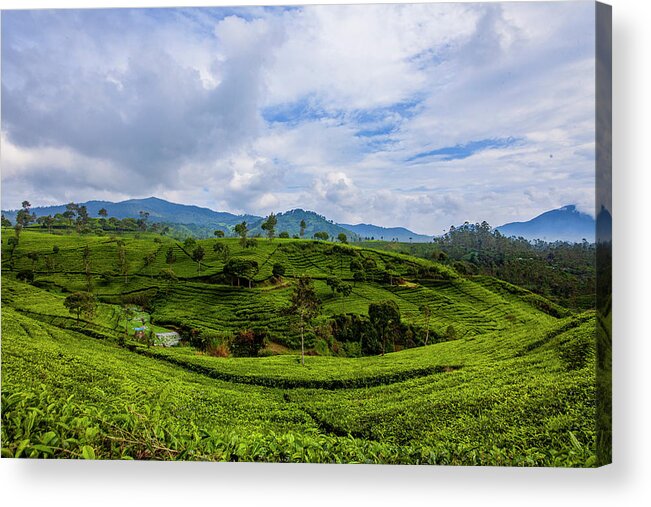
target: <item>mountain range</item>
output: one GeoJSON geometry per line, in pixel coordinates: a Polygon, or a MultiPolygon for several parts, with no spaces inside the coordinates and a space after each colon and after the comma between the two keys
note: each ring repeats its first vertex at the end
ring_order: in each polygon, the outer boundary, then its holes
{"type": "MultiPolygon", "coordinates": [[[[109,217],[124,218],[137,218],[141,211],[148,212],[150,221],[177,225],[194,234],[201,236],[210,236],[215,228],[228,232],[238,223],[246,220],[252,235],[265,234],[261,226],[266,218],[249,214],[238,215],[226,212],[215,211],[208,208],[174,203],[154,197],[142,199],[131,199],[116,203],[96,200],[80,203],[86,206],[90,216],[97,217],[100,209],[106,209],[109,217]]],[[[300,221],[306,222],[304,237],[311,238],[315,232],[323,231],[335,238],[341,233],[346,234],[350,240],[369,239],[419,243],[431,241],[433,236],[419,234],[403,227],[383,227],[371,224],[338,224],[315,212],[295,209],[277,214],[276,233],[286,232],[291,236],[300,235],[300,221]]],[[[495,228],[505,235],[522,237],[531,240],[560,241],[581,242],[584,238],[593,243],[595,236],[595,220],[589,215],[578,211],[574,205],[568,205],[561,208],[546,212],[528,221],[508,223],[495,228]]],[[[43,207],[35,207],[30,210],[37,216],[53,215],[67,211],[65,205],[43,207]]],[[[8,210],[1,213],[14,223],[17,210],[8,210]]]]}

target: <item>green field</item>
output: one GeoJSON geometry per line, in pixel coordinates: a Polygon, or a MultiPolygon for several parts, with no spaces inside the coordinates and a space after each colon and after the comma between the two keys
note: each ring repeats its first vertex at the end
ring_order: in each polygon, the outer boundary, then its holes
{"type": "Polygon", "coordinates": [[[2,230],[2,454],[8,457],[44,457],[370,463],[407,463],[542,466],[596,466],[595,313],[570,311],[524,289],[487,276],[461,276],[453,268],[425,259],[370,248],[304,240],[258,240],[255,247],[243,248],[237,239],[199,240],[206,253],[200,267],[186,246],[168,237],[145,233],[110,236],[53,234],[27,229],[21,233],[18,247],[10,251],[11,228],[2,230]],[[362,354],[367,338],[348,334],[345,338],[333,336],[336,319],[368,319],[370,303],[392,300],[400,311],[402,331],[394,330],[385,354],[362,354]],[[298,277],[308,275],[322,304],[306,335],[305,366],[300,365],[300,330],[286,312],[298,277]],[[233,340],[246,329],[264,329],[265,344],[256,357],[234,357],[233,340]],[[228,246],[229,259],[254,260],[259,268],[247,279],[235,280],[223,274],[226,258],[212,247],[217,243],[228,246]],[[135,338],[131,331],[142,323],[154,332],[178,331],[183,339],[177,347],[156,347],[135,338]],[[90,288],[98,301],[94,314],[77,318],[63,304],[70,294],[90,288]],[[353,288],[348,296],[333,292],[327,282],[334,277],[353,288]],[[178,279],[165,281],[159,274],[170,267],[178,279]],[[365,265],[364,279],[355,278],[355,262],[365,265]],[[126,266],[118,263],[119,240],[126,252],[126,266]],[[283,265],[284,275],[273,276],[273,266],[283,265]],[[432,310],[430,319],[420,310],[424,304],[432,310]],[[176,261],[166,262],[171,247],[176,261]]]}

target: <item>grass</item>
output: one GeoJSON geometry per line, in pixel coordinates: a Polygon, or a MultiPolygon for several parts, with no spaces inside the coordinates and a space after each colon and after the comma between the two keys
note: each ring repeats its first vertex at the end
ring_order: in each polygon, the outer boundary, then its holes
{"type": "Polygon", "coordinates": [[[329,243],[290,240],[260,241],[255,249],[242,249],[236,240],[224,240],[233,255],[256,260],[261,267],[253,288],[232,287],[219,278],[224,262],[212,250],[215,240],[201,240],[207,254],[202,271],[175,240],[147,235],[123,237],[130,264],[129,280],[115,273],[116,239],[71,234],[58,236],[26,229],[11,260],[4,231],[2,242],[2,456],[90,458],[461,464],[537,466],[596,466],[594,312],[575,314],[519,288],[488,277],[462,278],[450,269],[425,260],[357,247],[335,248],[329,243]],[[308,273],[315,279],[315,287],[323,303],[321,320],[341,312],[365,315],[370,301],[395,300],[405,321],[425,326],[419,307],[427,303],[432,309],[431,330],[439,333],[454,325],[458,339],[371,357],[308,356],[302,368],[295,352],[297,334],[281,311],[289,304],[293,277],[308,273]],[[268,327],[279,355],[255,358],[216,358],[189,347],[152,348],[130,341],[119,347],[125,320],[117,304],[124,294],[148,293],[150,306],[131,321],[142,318],[157,331],[186,326],[227,333],[251,326],[268,327]],[[85,244],[91,249],[94,290],[101,302],[93,319],[75,320],[62,305],[66,295],[85,286],[81,252],[85,244]],[[377,278],[357,283],[350,297],[334,296],[324,281],[331,274],[352,282],[350,258],[374,259],[377,278]],[[178,259],[172,266],[180,281],[170,287],[155,275],[166,265],[165,252],[171,245],[178,259]],[[27,252],[39,252],[33,285],[16,280],[16,272],[33,267],[27,252]],[[388,263],[403,280],[398,286],[380,282],[379,274],[388,263]],[[287,268],[283,281],[272,280],[272,264],[283,263],[287,268]],[[45,269],[44,255],[57,255],[55,269],[45,269]],[[154,262],[146,266],[142,257],[156,252],[154,262]]]}

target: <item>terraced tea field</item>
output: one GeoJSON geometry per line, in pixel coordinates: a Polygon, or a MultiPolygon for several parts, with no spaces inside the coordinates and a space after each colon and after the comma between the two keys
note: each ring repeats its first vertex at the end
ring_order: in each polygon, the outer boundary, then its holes
{"type": "Polygon", "coordinates": [[[18,247],[11,251],[7,240],[14,232],[2,231],[2,456],[271,461],[576,466],[595,466],[595,314],[573,313],[523,289],[488,277],[463,277],[448,267],[421,259],[364,248],[315,241],[258,239],[255,247],[243,248],[237,239],[198,240],[205,252],[200,269],[186,245],[154,234],[107,236],[52,235],[29,229],[22,232],[18,247]],[[359,357],[328,334],[333,319],[345,315],[368,319],[370,303],[394,301],[406,330],[414,334],[408,347],[392,343],[386,354],[359,357]],[[306,337],[305,366],[300,365],[300,331],[287,312],[298,276],[310,276],[321,305],[306,337]],[[266,345],[257,357],[220,357],[196,346],[196,336],[208,336],[222,344],[248,328],[265,329],[266,345]],[[130,332],[141,317],[153,331],[178,330],[184,339],[179,347],[149,347],[130,332]],[[90,288],[98,301],[93,315],[76,317],[63,305],[67,295],[90,288]],[[257,262],[257,270],[239,287],[222,271],[230,258],[257,262]],[[353,287],[347,296],[333,291],[329,284],[334,278],[353,287]],[[119,265],[118,249],[125,248],[127,265],[119,265]],[[177,279],[166,279],[159,274],[170,267],[177,279]],[[216,243],[227,246],[228,254],[212,249],[216,243]],[[421,340],[428,327],[431,339],[426,347],[421,340]],[[273,275],[274,265],[284,266],[283,275],[273,275]],[[432,310],[429,318],[421,311],[424,304],[432,310]],[[355,276],[361,263],[365,276],[355,276]]]}

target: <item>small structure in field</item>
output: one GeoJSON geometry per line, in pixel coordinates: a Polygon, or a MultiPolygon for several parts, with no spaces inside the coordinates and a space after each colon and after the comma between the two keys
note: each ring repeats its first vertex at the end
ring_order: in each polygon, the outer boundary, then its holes
{"type": "Polygon", "coordinates": [[[180,340],[180,335],[176,332],[166,332],[162,333],[156,333],[156,341],[155,345],[166,347],[174,346],[178,344],[180,340]]]}

